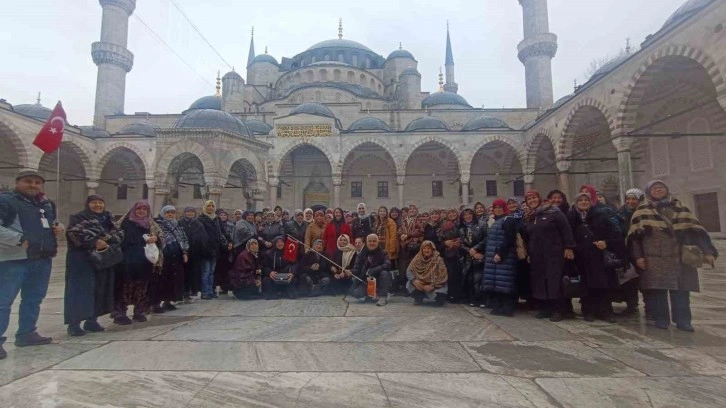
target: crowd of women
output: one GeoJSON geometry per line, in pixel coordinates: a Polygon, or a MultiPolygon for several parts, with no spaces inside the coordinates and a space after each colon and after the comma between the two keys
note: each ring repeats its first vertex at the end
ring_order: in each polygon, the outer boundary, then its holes
{"type": "Polygon", "coordinates": [[[680,330],[692,331],[689,292],[699,290],[696,267],[713,263],[718,254],[708,235],[695,216],[674,197],[662,181],[653,181],[642,190],[630,189],[621,208],[610,207],[592,186],[583,186],[570,205],[564,193],[555,189],[544,197],[536,191],[527,192],[522,203],[516,198],[495,200],[489,205],[420,211],[415,204],[402,209],[381,207],[371,214],[362,202],[352,213],[339,209],[311,208],[290,212],[279,207],[259,212],[217,209],[213,201],[207,201],[200,212],[189,206],[180,213],[168,204],[154,217],[146,200],[139,201],[117,221],[105,208],[104,198],[94,194],[87,199],[85,209],[69,218],[66,279],[65,318],[69,334],[76,336],[104,330],[96,318],[109,313],[115,324],[124,325],[146,321],[148,313],[165,313],[199,297],[205,300],[225,296],[247,299],[332,295],[347,295],[385,307],[392,293],[412,297],[415,304],[442,305],[446,302],[490,309],[492,315],[511,316],[522,307],[536,309],[536,317],[557,321],[575,317],[572,299],[579,298],[584,319],[614,322],[613,302],[626,302],[625,315],[637,314],[641,291],[647,316],[658,328],[668,328],[672,320],[680,330]]]}

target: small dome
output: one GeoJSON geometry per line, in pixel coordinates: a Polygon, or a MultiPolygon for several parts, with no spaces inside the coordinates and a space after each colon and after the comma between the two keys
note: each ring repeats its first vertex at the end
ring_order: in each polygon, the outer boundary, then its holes
{"type": "Polygon", "coordinates": [[[233,79],[242,80],[242,77],[235,71],[230,71],[223,76],[222,79],[223,80],[233,79]]]}
{"type": "Polygon", "coordinates": [[[464,131],[473,131],[483,129],[496,129],[509,128],[508,124],[504,121],[500,119],[485,115],[482,115],[471,120],[464,125],[462,129],[464,131]]]}
{"type": "Polygon", "coordinates": [[[13,107],[14,111],[22,115],[30,117],[41,120],[47,120],[52,112],[52,110],[43,106],[39,103],[34,104],[21,104],[13,107]]]}
{"type": "Polygon", "coordinates": [[[426,116],[415,119],[407,125],[404,131],[408,132],[423,131],[435,131],[439,130],[448,131],[450,130],[447,124],[440,119],[430,116],[426,116]]]}
{"type": "Polygon", "coordinates": [[[467,101],[461,96],[455,93],[449,92],[437,92],[426,97],[422,102],[422,107],[432,107],[440,105],[456,105],[471,108],[467,101]]]}
{"type": "Polygon", "coordinates": [[[372,131],[391,132],[390,128],[385,122],[380,119],[372,117],[364,117],[353,122],[348,129],[349,132],[365,132],[372,131]]]}
{"type": "Polygon", "coordinates": [[[389,54],[389,55],[386,60],[389,60],[395,58],[406,58],[415,60],[413,54],[406,50],[398,49],[400,50],[396,50],[389,54]]]}
{"type": "Polygon", "coordinates": [[[413,75],[420,77],[421,77],[421,75],[416,69],[411,67],[412,68],[407,68],[403,70],[399,76],[400,77],[404,76],[413,75]]]}
{"type": "Polygon", "coordinates": [[[664,24],[663,28],[676,24],[688,18],[702,9],[712,2],[712,0],[688,0],[673,13],[664,24]]]}
{"type": "Polygon", "coordinates": [[[236,117],[226,112],[212,109],[196,109],[186,114],[177,120],[173,127],[176,128],[188,128],[211,129],[215,129],[227,131],[242,136],[249,137],[253,137],[250,131],[244,123],[236,117]]]}
{"type": "Polygon", "coordinates": [[[274,65],[279,65],[276,59],[270,55],[266,54],[261,54],[257,56],[253,59],[253,63],[258,63],[265,62],[270,63],[274,65]]]}
{"type": "Polygon", "coordinates": [[[222,101],[221,97],[214,95],[209,95],[211,96],[206,96],[198,99],[190,105],[189,110],[203,109],[207,109],[222,110],[222,101]]]}
{"type": "Polygon", "coordinates": [[[135,134],[145,136],[152,137],[156,136],[156,131],[157,127],[152,124],[148,123],[133,123],[123,127],[117,134],[135,134]]]}
{"type": "Polygon", "coordinates": [[[81,131],[81,135],[91,138],[110,137],[110,133],[101,128],[94,126],[79,126],[81,131]]]}
{"type": "Polygon", "coordinates": [[[255,119],[244,120],[243,122],[252,133],[255,134],[267,135],[271,131],[273,127],[269,124],[261,120],[255,119]]]}
{"type": "Polygon", "coordinates": [[[568,101],[575,95],[573,94],[569,94],[557,100],[550,109],[556,109],[563,105],[568,101]]]}
{"type": "Polygon", "coordinates": [[[595,81],[605,76],[612,71],[627,59],[630,57],[630,54],[624,54],[609,61],[602,66],[590,77],[589,81],[595,81]]]}
{"type": "Polygon", "coordinates": [[[372,50],[364,45],[357,42],[345,39],[333,39],[320,42],[308,48],[307,51],[325,48],[348,48],[364,50],[369,52],[373,52],[372,50]]]}
{"type": "Polygon", "coordinates": [[[335,118],[334,114],[325,106],[321,104],[315,103],[304,103],[294,108],[290,113],[290,115],[307,114],[327,117],[331,118],[335,118]]]}

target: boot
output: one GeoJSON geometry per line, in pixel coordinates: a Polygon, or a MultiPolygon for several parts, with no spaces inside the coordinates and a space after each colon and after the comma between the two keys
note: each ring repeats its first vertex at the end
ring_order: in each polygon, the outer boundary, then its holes
{"type": "Polygon", "coordinates": [[[106,329],[95,320],[87,320],[84,324],[83,328],[85,331],[94,333],[98,332],[102,332],[106,329]]]}
{"type": "Polygon", "coordinates": [[[81,328],[79,323],[72,323],[68,325],[67,330],[68,335],[72,336],[73,337],[78,337],[83,336],[87,333],[82,329],[81,328]]]}
{"type": "Polygon", "coordinates": [[[121,325],[131,325],[132,321],[128,316],[124,315],[116,315],[118,316],[113,319],[114,324],[121,325]]]}
{"type": "Polygon", "coordinates": [[[15,346],[20,347],[43,345],[49,344],[53,341],[51,337],[44,337],[40,336],[37,332],[33,332],[21,335],[16,335],[15,346]]]}
{"type": "Polygon", "coordinates": [[[147,321],[148,319],[142,314],[135,314],[132,319],[137,322],[142,323],[147,321]]]}
{"type": "Polygon", "coordinates": [[[177,310],[177,307],[170,302],[167,301],[163,303],[162,307],[167,311],[172,311],[177,310]]]}
{"type": "Polygon", "coordinates": [[[7,357],[7,353],[4,349],[2,345],[0,345],[0,360],[5,359],[7,357]]]}

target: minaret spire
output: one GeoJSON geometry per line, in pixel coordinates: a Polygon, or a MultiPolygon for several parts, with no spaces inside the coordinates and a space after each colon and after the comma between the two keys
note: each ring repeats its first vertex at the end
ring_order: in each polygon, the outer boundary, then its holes
{"type": "Polygon", "coordinates": [[[256,56],[254,46],[254,25],[251,30],[251,37],[249,49],[248,59],[247,66],[250,66],[254,60],[255,56],[256,56]]]}
{"type": "Polygon", "coordinates": [[[455,81],[454,61],[452,48],[451,44],[449,23],[447,19],[446,46],[445,64],[446,78],[446,82],[443,88],[444,91],[448,92],[457,93],[458,91],[458,85],[455,81]]]}

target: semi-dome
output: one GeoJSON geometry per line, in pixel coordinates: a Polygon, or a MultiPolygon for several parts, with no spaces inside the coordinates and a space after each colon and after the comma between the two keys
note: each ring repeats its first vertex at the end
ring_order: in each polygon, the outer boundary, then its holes
{"type": "Polygon", "coordinates": [[[242,80],[242,78],[237,72],[233,70],[225,74],[222,78],[222,80],[234,79],[241,80],[242,80]]]}
{"type": "Polygon", "coordinates": [[[38,103],[35,104],[22,104],[13,106],[13,110],[19,114],[41,120],[47,120],[52,112],[52,110],[38,103]]]}
{"type": "Polygon", "coordinates": [[[483,115],[472,119],[463,126],[462,131],[472,131],[484,129],[496,129],[509,128],[508,124],[504,121],[500,119],[485,115],[483,115]]]}
{"type": "Polygon", "coordinates": [[[422,107],[431,107],[443,105],[453,105],[466,107],[471,108],[467,101],[461,96],[455,93],[442,91],[443,92],[437,92],[426,97],[422,102],[422,107]]]}
{"type": "Polygon", "coordinates": [[[663,26],[663,28],[676,24],[688,18],[699,11],[713,1],[711,0],[688,0],[675,11],[666,21],[663,26]]]}
{"type": "Polygon", "coordinates": [[[395,58],[402,58],[415,59],[413,55],[413,54],[406,50],[401,49],[397,49],[388,55],[387,60],[395,58]]]}
{"type": "Polygon", "coordinates": [[[270,63],[274,65],[279,65],[276,59],[270,55],[268,54],[261,54],[257,56],[253,59],[253,63],[258,63],[265,62],[270,63]]]}
{"type": "Polygon", "coordinates": [[[304,103],[294,108],[290,113],[290,115],[307,114],[327,117],[330,118],[335,118],[334,114],[325,106],[321,104],[317,103],[304,103]]]}
{"type": "Polygon", "coordinates": [[[157,127],[152,124],[148,123],[133,123],[123,127],[117,134],[135,134],[145,136],[152,137],[156,136],[157,127]]]}
{"type": "Polygon", "coordinates": [[[104,129],[94,126],[79,126],[82,135],[91,138],[110,137],[110,133],[104,129]]]}
{"type": "Polygon", "coordinates": [[[569,94],[559,99],[555,102],[551,108],[552,109],[556,109],[563,105],[568,101],[575,95],[573,94],[569,94]]]}
{"type": "Polygon", "coordinates": [[[174,125],[174,128],[188,128],[211,129],[216,129],[230,132],[242,136],[249,137],[253,137],[250,131],[244,123],[236,117],[226,112],[212,109],[199,109],[191,111],[178,119],[174,125]]]}
{"type": "Polygon", "coordinates": [[[421,77],[421,74],[414,68],[410,67],[403,70],[399,76],[400,77],[404,76],[413,75],[421,77]]]}
{"type": "Polygon", "coordinates": [[[415,119],[407,125],[404,131],[408,132],[423,131],[448,131],[450,130],[448,126],[445,122],[438,118],[429,116],[426,116],[415,119]]]}
{"type": "Polygon", "coordinates": [[[271,131],[273,127],[269,124],[261,120],[257,119],[250,119],[248,120],[242,121],[253,134],[258,134],[267,135],[271,131]]]}
{"type": "Polygon", "coordinates": [[[325,48],[349,48],[362,50],[370,52],[374,52],[372,50],[364,45],[359,43],[355,41],[344,39],[333,39],[320,42],[308,48],[307,51],[315,50],[325,48]]]}
{"type": "Polygon", "coordinates": [[[609,61],[602,66],[590,77],[589,81],[595,81],[605,76],[612,71],[627,59],[631,54],[624,54],[609,61]]]}
{"type": "Polygon", "coordinates": [[[220,96],[215,95],[211,95],[200,98],[195,101],[190,105],[189,110],[203,109],[207,109],[222,110],[222,100],[220,96]]]}
{"type": "Polygon", "coordinates": [[[353,122],[348,129],[349,132],[367,132],[371,131],[390,132],[390,128],[385,122],[380,119],[373,117],[364,117],[353,122]]]}

